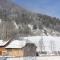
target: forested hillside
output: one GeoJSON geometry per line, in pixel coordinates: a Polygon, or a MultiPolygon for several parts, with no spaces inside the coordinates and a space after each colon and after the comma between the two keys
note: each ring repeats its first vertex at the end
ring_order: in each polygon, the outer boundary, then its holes
{"type": "MultiPolygon", "coordinates": [[[[38,13],[36,13],[29,11],[22,7],[17,5],[11,1],[9,0],[0,0],[0,17],[1,21],[2,21],[0,24],[2,24],[2,22],[4,22],[3,24],[5,24],[6,22],[7,26],[10,22],[10,26],[13,26],[14,23],[11,24],[11,22],[15,22],[15,28],[13,30],[17,27],[16,31],[17,29],[17,31],[14,32],[20,35],[26,36],[39,35],[44,35],[49,36],[47,35],[56,36],[60,36],[60,19],[58,18],[45,15],[38,13]]],[[[1,25],[2,28],[1,27],[0,30],[3,30],[2,27],[3,29],[3,26],[2,26],[1,25]]],[[[8,28],[10,29],[7,29],[7,31],[11,29],[12,30],[12,28],[8,28]]],[[[0,33],[0,36],[2,33],[4,32],[0,33]]],[[[14,31],[10,31],[12,32],[14,31]]]]}

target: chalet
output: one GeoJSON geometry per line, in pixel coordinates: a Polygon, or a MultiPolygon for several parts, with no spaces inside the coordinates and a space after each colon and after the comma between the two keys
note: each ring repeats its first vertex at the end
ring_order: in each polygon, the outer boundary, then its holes
{"type": "Polygon", "coordinates": [[[36,48],[35,44],[31,43],[27,43],[24,41],[16,40],[8,41],[4,42],[6,41],[3,42],[3,40],[0,40],[0,56],[6,56],[17,57],[21,57],[32,56],[36,56],[36,48]]]}

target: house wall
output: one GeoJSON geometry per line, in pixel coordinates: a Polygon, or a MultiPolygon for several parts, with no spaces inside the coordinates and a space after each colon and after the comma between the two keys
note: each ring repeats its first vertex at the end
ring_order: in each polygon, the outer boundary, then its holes
{"type": "Polygon", "coordinates": [[[6,55],[7,50],[4,48],[0,48],[0,56],[2,56],[6,55]]]}
{"type": "Polygon", "coordinates": [[[36,48],[34,46],[33,48],[29,47],[25,47],[24,50],[24,57],[29,56],[36,56],[36,48]]]}
{"type": "Polygon", "coordinates": [[[7,49],[7,55],[10,56],[17,57],[21,57],[32,56],[36,56],[36,48],[34,46],[33,48],[27,47],[29,48],[25,47],[21,49],[17,48],[15,48],[9,49],[11,48],[7,49]]]}
{"type": "Polygon", "coordinates": [[[19,57],[23,57],[24,53],[24,51],[23,50],[18,48],[19,49],[15,48],[17,49],[13,48],[11,49],[7,49],[7,52],[9,56],[19,57]]]}

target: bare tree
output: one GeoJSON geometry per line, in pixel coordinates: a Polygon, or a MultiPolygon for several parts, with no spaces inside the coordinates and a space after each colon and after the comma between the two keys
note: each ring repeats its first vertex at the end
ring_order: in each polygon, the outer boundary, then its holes
{"type": "Polygon", "coordinates": [[[17,30],[14,24],[10,21],[2,21],[0,24],[0,33],[1,39],[6,40],[8,40],[9,39],[15,35],[16,35],[17,31],[17,30]]]}
{"type": "Polygon", "coordinates": [[[40,50],[41,52],[45,50],[44,42],[43,41],[43,37],[41,37],[40,41],[39,39],[39,44],[40,50]]]}
{"type": "Polygon", "coordinates": [[[50,43],[50,48],[53,53],[55,50],[55,41],[51,40],[50,43]]]}

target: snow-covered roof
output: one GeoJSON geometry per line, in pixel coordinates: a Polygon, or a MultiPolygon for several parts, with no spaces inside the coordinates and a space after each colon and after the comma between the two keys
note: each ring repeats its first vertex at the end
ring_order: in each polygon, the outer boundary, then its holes
{"type": "Polygon", "coordinates": [[[0,46],[4,46],[8,41],[6,41],[0,40],[0,46]]]}
{"type": "Polygon", "coordinates": [[[9,45],[4,48],[21,48],[25,46],[26,42],[24,41],[17,40],[13,40],[13,41],[9,43],[9,45]]]}

